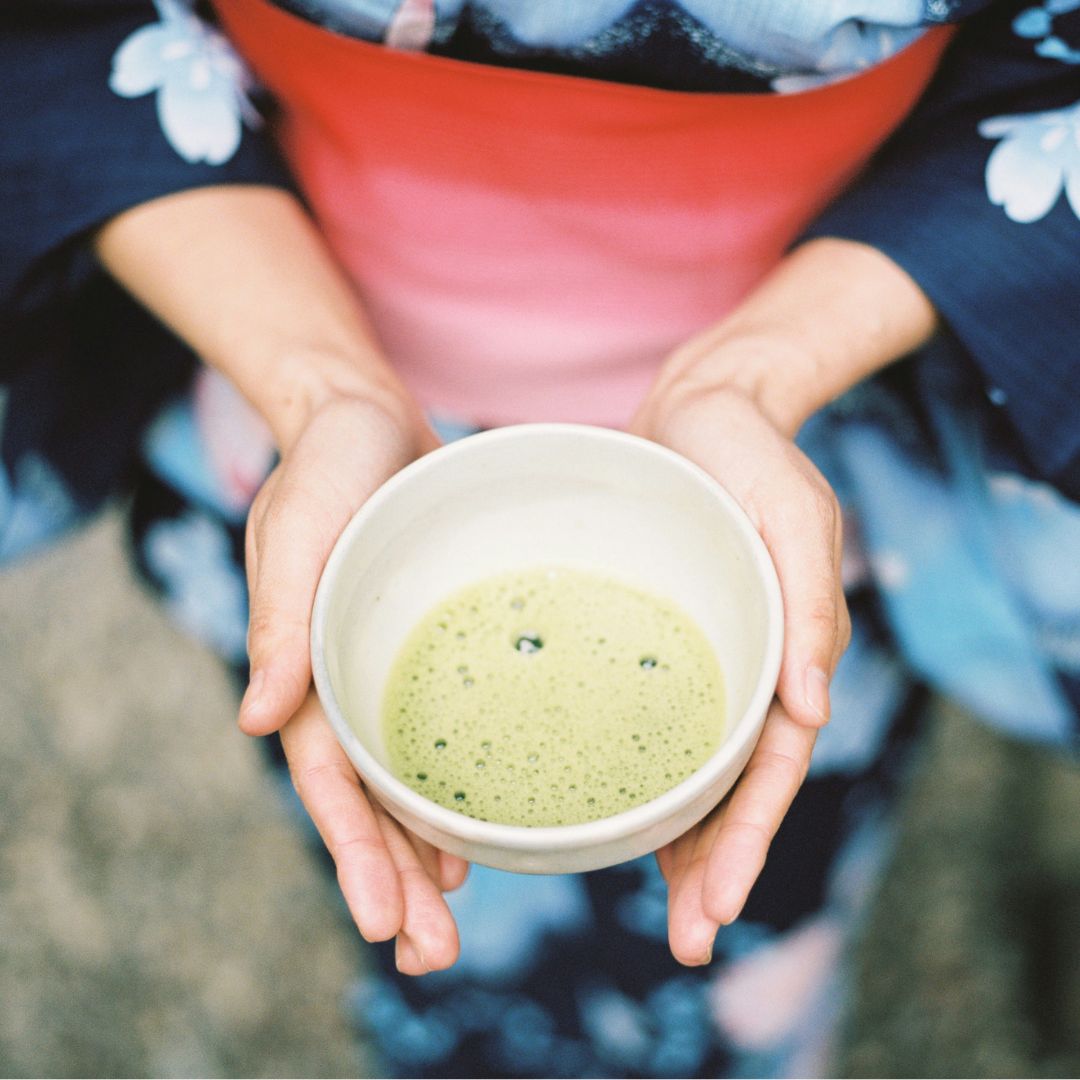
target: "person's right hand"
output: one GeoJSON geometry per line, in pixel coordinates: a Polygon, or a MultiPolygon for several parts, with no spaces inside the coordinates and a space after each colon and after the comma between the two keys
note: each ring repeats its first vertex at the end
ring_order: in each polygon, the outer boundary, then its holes
{"type": "Polygon", "coordinates": [[[398,824],[369,795],[326,720],[311,684],[309,640],[312,603],[321,572],[335,541],[356,510],[387,479],[416,456],[438,445],[435,435],[413,410],[401,416],[371,400],[337,399],[323,405],[313,415],[256,496],[248,518],[246,557],[250,594],[249,650],[252,677],[241,707],[240,726],[249,735],[265,735],[279,730],[294,785],[336,864],[339,884],[358,929],[369,942],[396,938],[396,965],[406,975],[449,967],[458,956],[458,933],[442,893],[463,883],[468,864],[434,848],[398,824]]]}
{"type": "Polygon", "coordinates": [[[282,459],[255,498],[248,520],[247,569],[251,597],[250,652],[253,677],[241,709],[240,726],[249,734],[264,735],[279,730],[298,790],[337,863],[342,888],[361,933],[373,941],[398,936],[398,965],[409,974],[449,965],[458,952],[456,930],[441,893],[464,880],[465,863],[439,854],[395,824],[373,803],[331,733],[310,690],[309,627],[314,593],[329,551],[353,513],[387,478],[438,443],[436,438],[384,356],[354,290],[296,196],[269,187],[231,184],[196,188],[155,199],[120,213],[95,234],[95,249],[102,263],[130,292],[244,395],[268,424],[282,459]]]}

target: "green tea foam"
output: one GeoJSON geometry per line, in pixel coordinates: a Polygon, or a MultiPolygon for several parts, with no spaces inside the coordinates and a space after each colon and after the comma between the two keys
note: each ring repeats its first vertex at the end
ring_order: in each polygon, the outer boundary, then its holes
{"type": "Polygon", "coordinates": [[[393,772],[413,788],[441,805],[482,820],[519,825],[568,825],[610,816],[656,798],[702,765],[717,748],[724,734],[723,679],[713,651],[700,628],[672,602],[602,575],[563,568],[539,568],[492,577],[453,594],[430,611],[411,632],[392,666],[383,701],[383,724],[393,772]]]}

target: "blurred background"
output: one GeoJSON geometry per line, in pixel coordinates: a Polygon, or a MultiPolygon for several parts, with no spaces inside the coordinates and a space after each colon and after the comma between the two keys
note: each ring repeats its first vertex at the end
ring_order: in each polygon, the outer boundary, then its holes
{"type": "MultiPolygon", "coordinates": [[[[0,1072],[7,1076],[320,1076],[377,1075],[377,1067],[345,1020],[343,1006],[363,955],[334,888],[289,812],[255,745],[236,730],[234,689],[213,655],[179,634],[127,569],[119,511],[114,510],[46,553],[0,571],[0,1072]]],[[[938,703],[906,789],[894,858],[853,962],[856,992],[835,1067],[844,1076],[1080,1076],[1080,770],[1041,751],[1005,742],[959,712],[938,703]]]]}

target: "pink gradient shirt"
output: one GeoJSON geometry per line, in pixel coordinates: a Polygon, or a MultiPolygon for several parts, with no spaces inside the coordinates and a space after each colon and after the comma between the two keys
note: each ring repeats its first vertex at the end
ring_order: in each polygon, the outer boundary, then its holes
{"type": "Polygon", "coordinates": [[[753,287],[907,113],[933,72],[949,31],[932,31],[889,60],[851,79],[790,95],[699,94],[482,65],[396,50],[336,35],[258,0],[230,0],[220,11],[229,34],[283,106],[280,142],[330,245],[349,273],[396,368],[428,409],[486,426],[531,420],[566,420],[625,426],[667,353],[725,314],[753,287]]]}

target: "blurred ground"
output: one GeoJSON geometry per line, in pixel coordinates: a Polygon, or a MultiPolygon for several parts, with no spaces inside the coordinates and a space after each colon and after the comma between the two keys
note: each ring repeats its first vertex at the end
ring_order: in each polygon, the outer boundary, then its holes
{"type": "MultiPolygon", "coordinates": [[[[339,1004],[357,963],[355,941],[329,882],[286,817],[255,748],[233,725],[233,693],[216,660],[173,630],[154,602],[137,587],[125,563],[118,515],[109,515],[48,553],[0,574],[0,1076],[362,1075],[368,1067],[343,1022],[339,1004]]],[[[954,711],[939,710],[908,793],[895,860],[855,960],[859,989],[838,1065],[841,1076],[1080,1075],[1080,774],[1035,751],[1007,745],[954,711]]]]}
{"type": "Polygon", "coordinates": [[[904,797],[896,851],[855,959],[857,994],[838,1069],[845,1076],[961,1077],[1080,1077],[1080,770],[1056,756],[1001,739],[962,713],[939,706],[904,797]]]}
{"type": "Polygon", "coordinates": [[[337,1006],[356,962],[354,939],[338,916],[335,896],[263,774],[257,748],[233,724],[233,692],[217,660],[173,630],[153,600],[138,587],[125,563],[119,516],[106,517],[58,548],[0,573],[0,1074],[7,1076],[340,1076],[363,1068],[337,1006]]]}

